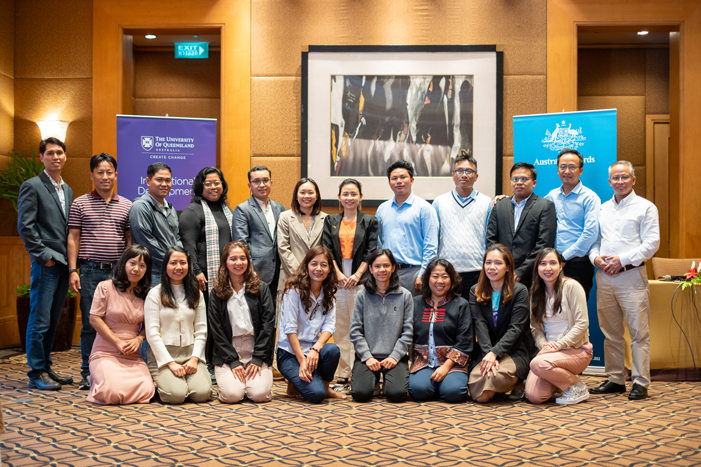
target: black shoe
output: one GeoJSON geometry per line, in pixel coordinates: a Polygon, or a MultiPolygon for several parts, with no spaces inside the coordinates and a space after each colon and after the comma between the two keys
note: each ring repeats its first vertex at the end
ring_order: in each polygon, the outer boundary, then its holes
{"type": "Polygon", "coordinates": [[[628,396],[629,400],[640,400],[648,398],[648,389],[636,383],[632,387],[632,388],[628,396]]]}
{"type": "Polygon", "coordinates": [[[519,401],[523,400],[525,396],[525,391],[522,389],[513,389],[506,397],[507,400],[516,402],[519,401]]]}
{"type": "Polygon", "coordinates": [[[50,378],[54,381],[60,384],[65,385],[72,384],[73,382],[73,378],[69,376],[61,376],[51,370],[48,370],[47,373],[50,378]]]}
{"type": "Polygon", "coordinates": [[[78,383],[78,389],[81,390],[89,390],[91,385],[91,378],[89,375],[85,377],[78,383]]]}
{"type": "Polygon", "coordinates": [[[43,373],[36,378],[30,378],[29,384],[29,388],[50,391],[59,390],[61,389],[61,385],[55,381],[50,378],[47,373],[43,373]]]}
{"type": "Polygon", "coordinates": [[[599,386],[588,391],[592,394],[602,394],[621,393],[625,393],[626,389],[625,384],[620,384],[614,383],[609,380],[607,380],[599,386]]]}

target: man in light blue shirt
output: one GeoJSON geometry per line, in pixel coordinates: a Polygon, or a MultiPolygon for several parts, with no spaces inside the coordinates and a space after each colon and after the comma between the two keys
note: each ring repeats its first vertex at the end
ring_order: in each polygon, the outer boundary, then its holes
{"type": "Polygon", "coordinates": [[[599,234],[599,215],[601,203],[600,199],[593,191],[582,184],[580,178],[583,172],[583,166],[584,160],[582,154],[573,149],[565,148],[559,154],[557,160],[558,175],[562,181],[562,186],[551,191],[545,197],[556,205],[557,219],[556,249],[566,260],[564,274],[578,281],[584,287],[587,298],[593,285],[594,268],[587,255],[591,247],[597,239],[599,234]]]}
{"type": "Polygon", "coordinates": [[[436,213],[428,202],[412,193],[412,187],[414,180],[414,166],[406,160],[399,160],[391,165],[387,171],[390,187],[396,196],[381,204],[376,213],[380,225],[378,243],[378,248],[390,249],[398,263],[398,273],[402,286],[415,296],[420,295],[422,281],[421,277],[427,265],[437,255],[438,231],[438,223],[436,213]]]}

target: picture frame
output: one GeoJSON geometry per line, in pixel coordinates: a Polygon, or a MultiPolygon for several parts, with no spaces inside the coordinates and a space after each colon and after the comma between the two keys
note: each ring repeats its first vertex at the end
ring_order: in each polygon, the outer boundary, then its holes
{"type": "Polygon", "coordinates": [[[301,175],[317,181],[324,205],[337,205],[338,186],[345,178],[355,178],[363,184],[363,206],[377,206],[393,196],[387,181],[386,169],[394,160],[407,159],[414,164],[416,171],[413,193],[429,201],[453,188],[451,175],[452,161],[461,149],[467,149],[478,162],[479,179],[475,186],[478,191],[493,196],[502,192],[503,86],[503,54],[493,45],[450,45],[446,46],[310,46],[302,55],[302,91],[301,175]]]}

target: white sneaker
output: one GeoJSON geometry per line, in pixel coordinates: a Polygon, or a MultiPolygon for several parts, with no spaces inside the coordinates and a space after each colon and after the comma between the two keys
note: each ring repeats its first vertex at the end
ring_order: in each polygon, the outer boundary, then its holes
{"type": "Polygon", "coordinates": [[[580,381],[580,382],[575,385],[572,385],[564,391],[562,396],[556,399],[556,404],[571,405],[576,404],[585,400],[589,398],[589,393],[588,389],[584,383],[580,381]]]}

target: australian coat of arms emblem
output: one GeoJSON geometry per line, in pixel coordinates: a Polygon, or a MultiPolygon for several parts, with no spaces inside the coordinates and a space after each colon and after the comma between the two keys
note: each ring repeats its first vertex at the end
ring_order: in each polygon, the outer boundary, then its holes
{"type": "Polygon", "coordinates": [[[561,123],[557,123],[555,129],[551,132],[550,130],[546,130],[545,137],[542,141],[544,147],[558,152],[565,148],[577,149],[578,147],[583,145],[586,139],[582,134],[582,128],[572,129],[572,124],[567,125],[566,121],[564,119],[561,123]]]}

